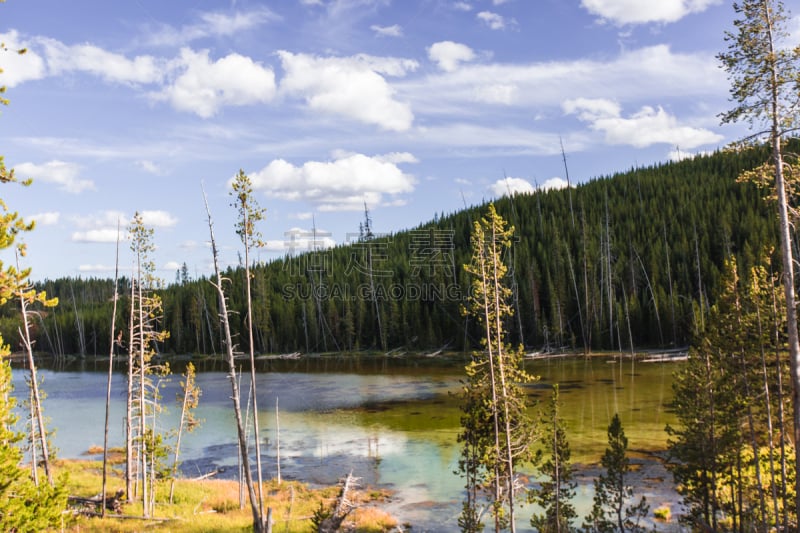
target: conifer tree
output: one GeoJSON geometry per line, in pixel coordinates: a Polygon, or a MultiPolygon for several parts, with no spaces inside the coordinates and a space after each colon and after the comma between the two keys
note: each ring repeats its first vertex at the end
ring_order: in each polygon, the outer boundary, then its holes
{"type": "Polygon", "coordinates": [[[169,371],[169,364],[155,365],[151,361],[156,352],[157,344],[169,338],[168,331],[159,329],[159,323],[163,317],[162,299],[154,290],[160,286],[160,281],[155,275],[155,266],[149,255],[154,250],[153,229],[145,226],[142,216],[136,212],[129,228],[131,249],[134,254],[134,272],[131,282],[132,292],[130,320],[128,406],[129,419],[136,419],[137,424],[134,428],[132,421],[127,425],[130,429],[125,438],[129,469],[132,464],[131,457],[136,459],[136,479],[141,480],[143,511],[143,516],[150,517],[153,511],[155,500],[156,463],[163,454],[162,445],[163,438],[155,429],[155,416],[161,409],[159,402],[159,382],[152,379],[152,375],[166,375],[169,371]]]}
{"type": "Polygon", "coordinates": [[[534,515],[531,519],[531,525],[541,533],[566,533],[571,531],[571,522],[578,516],[571,501],[575,494],[576,483],[573,479],[573,468],[570,462],[571,450],[567,438],[563,420],[559,417],[559,386],[555,383],[548,409],[541,421],[543,443],[550,455],[540,467],[540,472],[544,477],[537,488],[529,491],[529,501],[538,505],[543,509],[544,513],[534,515]]]}
{"type": "Polygon", "coordinates": [[[794,507],[790,487],[794,486],[794,474],[785,468],[786,450],[792,448],[788,436],[772,427],[783,428],[783,396],[779,387],[785,365],[779,360],[767,361],[767,352],[779,354],[786,340],[763,326],[775,313],[772,299],[777,287],[762,266],[750,268],[749,279],[739,280],[736,261],[730,260],[727,267],[722,290],[709,314],[706,330],[700,335],[690,350],[688,362],[676,375],[673,384],[675,410],[678,424],[667,428],[669,434],[670,468],[688,511],[684,521],[695,527],[718,528],[720,516],[724,515],[740,526],[765,531],[771,527],[789,528],[794,507]],[[771,505],[767,505],[767,491],[771,494],[771,505]]]}
{"type": "MultiPolygon", "coordinates": [[[[732,4],[739,18],[734,21],[735,31],[726,33],[727,51],[719,54],[719,58],[728,72],[731,83],[731,96],[736,106],[722,116],[723,122],[743,121],[756,130],[750,138],[766,138],[771,149],[769,176],[772,180],[777,201],[784,288],[786,307],[788,347],[791,370],[792,395],[794,430],[794,442],[800,442],[800,341],[798,337],[797,303],[796,298],[792,232],[787,182],[792,174],[785,153],[784,138],[789,132],[796,131],[800,117],[800,108],[797,96],[800,77],[800,48],[786,46],[788,15],[781,0],[743,0],[732,4]]],[[[795,449],[795,469],[800,472],[800,445],[795,449]]],[[[795,500],[795,515],[800,517],[800,490],[795,500]]]]}
{"type": "Polygon", "coordinates": [[[227,301],[223,286],[224,281],[219,266],[217,249],[210,210],[204,190],[204,198],[208,221],[215,278],[212,282],[217,293],[219,305],[219,318],[222,328],[222,333],[226,351],[225,355],[228,367],[228,377],[232,391],[231,397],[233,405],[237,431],[237,441],[253,518],[253,530],[257,533],[263,533],[272,529],[267,517],[263,515],[252,477],[245,427],[241,407],[241,400],[235,361],[235,346],[232,339],[227,301]]]}
{"type": "Polygon", "coordinates": [[[639,524],[647,515],[649,507],[644,496],[636,503],[630,503],[633,497],[633,488],[626,483],[626,476],[630,471],[630,464],[627,454],[628,441],[618,415],[615,414],[608,428],[608,446],[601,460],[605,473],[600,475],[594,482],[595,491],[591,513],[584,522],[585,531],[595,533],[618,532],[644,532],[645,528],[639,524]]]}
{"type": "MultiPolygon", "coordinates": [[[[22,452],[18,445],[23,436],[14,429],[17,419],[14,412],[15,400],[13,396],[12,372],[8,356],[11,350],[0,335],[0,531],[32,532],[40,531],[61,525],[62,513],[66,507],[67,496],[64,478],[55,481],[54,485],[46,484],[35,485],[25,470],[21,468],[22,452]]],[[[14,248],[24,256],[25,246],[16,240],[19,234],[33,229],[33,223],[26,223],[15,211],[10,211],[6,203],[0,198],[0,249],[14,248]]],[[[30,269],[19,270],[13,266],[6,266],[0,260],[0,305],[5,304],[27,288],[30,269]]],[[[0,184],[18,183],[13,170],[4,165],[3,156],[0,156],[0,184]]],[[[9,102],[0,96],[0,104],[5,105],[9,102]]],[[[42,293],[34,293],[38,299],[46,296],[42,293]]],[[[4,93],[6,88],[0,85],[0,95],[4,93]]],[[[0,43],[0,49],[7,53],[5,46],[0,43]]]]}
{"type": "Polygon", "coordinates": [[[233,206],[237,209],[239,217],[236,226],[236,231],[243,243],[245,253],[244,266],[246,293],[248,343],[250,366],[250,398],[251,396],[258,488],[258,503],[261,515],[264,516],[263,501],[263,489],[260,435],[257,395],[255,356],[253,326],[253,313],[251,283],[250,254],[252,246],[263,246],[260,233],[255,227],[255,223],[265,218],[265,210],[259,207],[253,196],[252,183],[248,176],[241,169],[233,180],[231,194],[235,199],[233,206]]]}
{"type": "Polygon", "coordinates": [[[186,367],[181,384],[182,394],[179,393],[176,398],[181,407],[181,414],[180,414],[176,440],[174,448],[174,458],[172,467],[169,498],[170,505],[173,503],[175,481],[178,469],[182,436],[184,428],[188,432],[192,432],[200,425],[200,421],[196,418],[195,413],[202,391],[196,383],[196,372],[193,363],[189,362],[186,367]]]}
{"type": "MultiPolygon", "coordinates": [[[[472,249],[472,260],[464,269],[473,276],[470,298],[470,311],[480,324],[483,332],[482,352],[476,352],[467,367],[467,379],[463,393],[463,409],[461,441],[464,448],[462,472],[468,480],[468,494],[476,495],[470,484],[491,486],[489,501],[494,519],[495,532],[507,528],[515,532],[515,508],[520,490],[517,472],[519,465],[531,461],[534,438],[533,425],[526,412],[526,397],[520,385],[533,380],[522,368],[522,349],[514,350],[507,344],[506,321],[512,314],[504,254],[511,245],[512,228],[507,228],[505,220],[497,214],[494,205],[490,203],[487,215],[474,223],[471,241],[472,249]]],[[[470,507],[465,505],[462,521],[471,528],[477,527],[477,501],[472,500],[470,507]]]]}

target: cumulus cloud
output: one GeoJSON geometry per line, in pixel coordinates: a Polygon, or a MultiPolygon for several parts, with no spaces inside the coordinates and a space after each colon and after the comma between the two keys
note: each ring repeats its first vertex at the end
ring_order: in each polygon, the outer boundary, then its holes
{"type": "Polygon", "coordinates": [[[604,20],[620,25],[628,24],[659,23],[668,23],[675,22],[690,14],[702,12],[712,5],[719,4],[722,0],[660,0],[656,2],[643,2],[639,0],[582,0],[581,5],[588,11],[604,20]]]}
{"type": "Polygon", "coordinates": [[[13,30],[6,33],[0,33],[0,42],[5,44],[6,50],[0,52],[0,69],[4,70],[0,76],[0,84],[9,87],[13,87],[26,81],[41,79],[45,76],[46,72],[44,59],[34,51],[29,48],[30,44],[20,38],[19,33],[13,30]],[[23,55],[17,51],[28,48],[23,55]]]}
{"type": "Polygon", "coordinates": [[[28,216],[26,219],[34,221],[38,225],[54,225],[58,223],[60,219],[60,212],[42,212],[44,213],[39,213],[28,216]]]}
{"type": "Polygon", "coordinates": [[[168,101],[175,109],[194,113],[203,118],[208,118],[216,114],[223,105],[249,105],[272,101],[276,90],[275,77],[272,70],[257,63],[248,57],[233,53],[215,61],[210,60],[208,50],[196,52],[185,47],[181,51],[177,69],[180,73],[174,81],[160,92],[151,94],[154,99],[168,101]]]}
{"type": "MultiPolygon", "coordinates": [[[[114,210],[108,210],[91,214],[71,217],[70,221],[78,229],[71,234],[71,241],[86,243],[115,243],[118,239],[125,240],[129,238],[127,229],[133,217],[122,212],[114,210]]],[[[179,220],[168,212],[161,210],[145,210],[140,212],[144,225],[153,228],[164,228],[174,226],[179,220]]]]}
{"type": "Polygon", "coordinates": [[[471,48],[463,44],[450,41],[443,41],[432,44],[428,49],[428,57],[439,66],[439,68],[446,72],[451,72],[456,70],[462,62],[467,62],[471,61],[475,58],[475,54],[471,48]]]}
{"type": "Polygon", "coordinates": [[[144,225],[150,227],[172,227],[179,221],[173,215],[166,211],[160,210],[145,210],[140,212],[144,225]]]}
{"type": "Polygon", "coordinates": [[[150,174],[157,175],[162,175],[162,171],[158,165],[152,161],[148,160],[140,160],[136,162],[137,166],[146,172],[150,174]]]}
{"type": "Polygon", "coordinates": [[[668,152],[667,156],[670,161],[674,161],[676,162],[703,156],[711,155],[714,152],[708,151],[703,151],[695,152],[683,150],[679,147],[668,152]]]}
{"type": "Polygon", "coordinates": [[[90,44],[82,44],[69,46],[53,39],[41,39],[50,73],[54,75],[59,75],[66,72],[83,72],[91,74],[113,83],[148,84],[160,81],[164,73],[164,63],[151,56],[136,56],[132,60],[123,55],[111,52],[90,44]]]}
{"type": "Polygon", "coordinates": [[[501,30],[506,28],[507,22],[505,18],[499,14],[488,11],[482,11],[475,16],[481,21],[487,25],[490,29],[495,30],[501,30]]]}
{"type": "Polygon", "coordinates": [[[386,194],[393,197],[413,192],[415,181],[412,176],[403,172],[392,159],[397,158],[382,156],[371,157],[361,154],[353,154],[328,161],[309,161],[300,166],[296,166],[282,159],[274,160],[261,170],[250,174],[254,189],[263,191],[269,195],[286,200],[307,201],[317,205],[321,211],[362,210],[365,201],[370,205],[381,205],[386,194]]]}
{"type": "Polygon", "coordinates": [[[124,233],[121,231],[118,233],[116,228],[101,228],[72,232],[71,240],[75,242],[88,243],[114,243],[121,239],[126,238],[124,233]]]}
{"type": "Polygon", "coordinates": [[[462,1],[457,1],[453,3],[453,8],[457,10],[462,11],[468,12],[472,10],[472,5],[466,2],[462,1]]]}
{"type": "Polygon", "coordinates": [[[281,90],[287,94],[302,96],[311,109],[348,117],[364,123],[376,125],[386,130],[404,131],[409,129],[414,119],[409,104],[397,100],[393,89],[383,76],[401,76],[417,68],[417,62],[395,58],[385,58],[363,55],[348,57],[318,57],[306,54],[296,54],[283,51],[279,53],[285,73],[280,85],[281,90]]]}
{"type": "Polygon", "coordinates": [[[548,179],[542,184],[537,187],[538,190],[543,190],[543,191],[563,189],[568,187],[569,185],[566,179],[558,177],[554,177],[548,179]]]}
{"type": "Polygon", "coordinates": [[[532,194],[535,190],[534,186],[529,182],[521,178],[507,177],[497,181],[491,185],[490,190],[493,195],[497,197],[521,194],[532,194]]]}
{"type": "Polygon", "coordinates": [[[55,160],[39,165],[27,162],[19,164],[15,166],[17,175],[24,178],[32,178],[33,180],[56,185],[60,190],[75,194],[88,190],[94,190],[95,186],[93,181],[79,178],[80,167],[76,164],[55,160]]]}
{"type": "Polygon", "coordinates": [[[401,26],[396,24],[389,26],[385,26],[373,25],[369,28],[378,36],[385,37],[399,37],[403,36],[403,31],[401,26]]]}
{"type": "Polygon", "coordinates": [[[644,106],[637,112],[629,117],[623,117],[619,105],[614,102],[602,99],[592,99],[581,98],[566,101],[562,107],[567,114],[575,114],[581,120],[589,124],[590,129],[604,133],[606,142],[610,144],[629,145],[640,148],[661,143],[681,146],[689,149],[721,141],[723,137],[707,129],[680,125],[676,117],[668,113],[661,107],[644,106]]]}

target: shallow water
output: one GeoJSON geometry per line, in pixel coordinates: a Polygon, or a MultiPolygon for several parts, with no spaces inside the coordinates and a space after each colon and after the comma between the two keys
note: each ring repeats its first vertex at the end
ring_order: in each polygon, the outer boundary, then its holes
{"type": "MultiPolygon", "coordinates": [[[[397,491],[389,509],[420,532],[456,530],[463,482],[457,475],[459,412],[455,394],[463,377],[463,364],[378,360],[358,361],[336,359],[269,362],[271,372],[259,372],[257,381],[264,477],[277,475],[276,400],[279,408],[281,473],[284,478],[329,485],[352,470],[367,485],[380,485],[397,491]]],[[[621,363],[602,358],[564,358],[529,362],[528,370],[541,379],[525,387],[532,399],[546,404],[552,383],[560,383],[562,416],[567,422],[574,463],[597,462],[607,443],[606,427],[615,412],[619,412],[632,451],[642,456],[665,448],[664,424],[670,422],[671,374],[677,363],[621,363]]],[[[107,369],[85,369],[61,371],[41,370],[47,395],[43,408],[56,431],[54,442],[61,458],[81,457],[91,445],[102,445],[107,369]]],[[[203,392],[196,415],[204,421],[198,430],[184,435],[181,452],[183,474],[194,477],[221,468],[220,476],[235,477],[237,456],[230,384],[224,371],[211,370],[198,373],[197,382],[203,392]]],[[[123,445],[124,373],[113,374],[110,425],[110,445],[123,445]]],[[[666,476],[652,461],[638,492],[649,495],[653,506],[677,501],[668,483],[656,483],[666,476]]],[[[169,410],[159,416],[157,424],[165,431],[175,428],[180,407],[175,400],[181,378],[175,376],[162,383],[162,402],[169,410]]],[[[591,505],[591,470],[583,470],[575,504],[582,516],[591,505]]],[[[14,380],[18,393],[27,391],[22,369],[14,369],[14,380]]],[[[249,393],[249,374],[242,381],[243,397],[249,393]]],[[[531,510],[526,509],[519,523],[523,531],[531,510]]]]}

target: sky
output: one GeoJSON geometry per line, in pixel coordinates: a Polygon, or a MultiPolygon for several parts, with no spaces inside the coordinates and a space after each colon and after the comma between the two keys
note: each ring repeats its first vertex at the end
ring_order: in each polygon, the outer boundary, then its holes
{"type": "MultiPolygon", "coordinates": [[[[119,226],[121,271],[129,274],[132,261],[126,229],[137,211],[152,230],[158,276],[171,283],[184,263],[192,278],[212,273],[204,189],[223,266],[238,264],[242,247],[235,231],[230,182],[241,168],[252,180],[255,199],[267,214],[258,227],[266,245],[253,253],[261,262],[308,249],[312,235],[327,246],[354,241],[367,205],[375,234],[390,234],[502,195],[551,188],[573,185],[616,172],[713,151],[746,134],[745,126],[720,124],[719,114],[731,108],[728,77],[716,59],[735,15],[731,3],[718,0],[258,0],[167,2],[160,0],[102,1],[10,0],[0,5],[0,67],[10,103],[0,114],[0,153],[19,179],[33,178],[31,186],[4,184],[0,196],[11,209],[37,225],[24,239],[29,249],[20,266],[32,268],[32,279],[113,277],[119,226]]],[[[800,34],[798,19],[790,20],[791,39],[800,34]]],[[[789,10],[800,14],[800,0],[784,2],[789,10]]]]}

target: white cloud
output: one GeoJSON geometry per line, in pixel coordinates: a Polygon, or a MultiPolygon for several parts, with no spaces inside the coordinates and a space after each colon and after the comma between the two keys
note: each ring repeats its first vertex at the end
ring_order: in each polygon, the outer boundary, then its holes
{"type": "Polygon", "coordinates": [[[690,14],[702,12],[712,5],[719,4],[722,0],[660,0],[652,2],[637,0],[582,0],[581,5],[588,11],[604,20],[617,24],[668,23],[675,22],[690,14]]]}
{"type": "Polygon", "coordinates": [[[369,28],[378,36],[387,37],[399,37],[403,36],[403,31],[401,26],[396,24],[389,26],[385,26],[373,25],[369,28]]]}
{"type": "Polygon", "coordinates": [[[159,166],[155,163],[149,160],[140,160],[135,163],[141,168],[141,169],[150,174],[157,175],[162,175],[162,171],[159,166]]]}
{"type": "Polygon", "coordinates": [[[433,61],[438,64],[439,68],[447,72],[455,71],[459,67],[460,63],[472,61],[475,57],[473,50],[469,47],[463,44],[450,41],[444,41],[435,43],[428,48],[428,57],[433,61]]]}
{"type": "Polygon", "coordinates": [[[0,50],[0,67],[3,71],[0,75],[0,86],[13,87],[26,81],[40,79],[45,76],[45,63],[42,57],[29,48],[29,44],[21,39],[16,31],[0,34],[0,43],[4,44],[6,50],[0,50]],[[27,48],[26,53],[20,55],[17,51],[27,48]]]}
{"type": "Polygon", "coordinates": [[[453,8],[457,10],[468,12],[472,10],[472,6],[468,3],[463,1],[457,1],[453,3],[453,8]]]}
{"type": "Polygon", "coordinates": [[[266,249],[270,251],[294,254],[317,250],[322,250],[335,247],[337,243],[332,237],[332,233],[320,228],[301,229],[303,228],[294,227],[284,232],[284,240],[271,240],[266,243],[266,249]]]}
{"type": "Polygon", "coordinates": [[[173,226],[177,223],[177,219],[173,215],[166,211],[160,210],[145,210],[140,212],[144,225],[150,227],[169,227],[173,226]]]}
{"type": "Polygon", "coordinates": [[[477,14],[476,17],[483,22],[488,25],[489,28],[493,30],[503,30],[506,26],[506,21],[504,17],[496,13],[491,12],[487,11],[482,11],[477,14]]]}
{"type": "Polygon", "coordinates": [[[76,194],[88,190],[95,190],[94,181],[78,178],[80,167],[76,164],[55,160],[39,165],[28,163],[22,163],[15,166],[16,174],[23,178],[32,178],[33,180],[56,185],[61,190],[67,192],[76,194]]]}
{"type": "MultiPolygon", "coordinates": [[[[420,141],[433,145],[457,147],[463,151],[461,155],[466,157],[470,155],[467,149],[489,150],[496,155],[500,152],[509,154],[548,155],[558,153],[559,142],[558,135],[511,126],[499,126],[493,127],[467,123],[452,123],[440,126],[421,128],[417,133],[420,141]]],[[[584,146],[577,140],[573,139],[570,143],[576,150],[584,146]]]]}
{"type": "Polygon", "coordinates": [[[506,177],[497,181],[491,185],[490,190],[495,197],[499,197],[520,194],[532,194],[535,190],[534,186],[527,181],[521,178],[506,177]]]}
{"type": "Polygon", "coordinates": [[[377,125],[385,130],[404,131],[409,129],[413,121],[413,114],[408,104],[395,99],[394,91],[381,74],[400,76],[417,67],[416,62],[394,58],[382,58],[370,56],[336,57],[321,58],[306,54],[297,54],[284,51],[279,53],[285,73],[280,85],[283,92],[304,97],[311,109],[349,117],[364,123],[377,125]]]}
{"type": "Polygon", "coordinates": [[[122,239],[126,238],[126,234],[121,229],[118,235],[117,228],[103,228],[99,229],[94,229],[83,231],[72,232],[71,240],[75,242],[90,243],[116,243],[118,239],[122,239]]]}
{"type": "Polygon", "coordinates": [[[551,190],[555,190],[567,188],[569,185],[566,179],[558,177],[554,177],[546,180],[543,184],[538,186],[536,189],[546,191],[551,190]]]}
{"type": "Polygon", "coordinates": [[[168,261],[168,262],[164,264],[161,268],[161,270],[171,271],[173,272],[181,269],[182,265],[179,263],[175,261],[168,261]]]}
{"type": "Polygon", "coordinates": [[[394,162],[387,160],[387,156],[368,157],[362,154],[354,154],[327,162],[309,161],[298,167],[282,159],[274,160],[261,170],[250,174],[254,189],[263,191],[272,196],[286,200],[299,201],[307,201],[317,205],[320,211],[363,210],[364,201],[373,206],[382,204],[384,195],[396,196],[413,192],[415,181],[413,177],[403,172],[394,162]]]}
{"type": "Polygon", "coordinates": [[[620,116],[621,108],[619,104],[611,100],[596,98],[578,98],[564,102],[563,107],[564,111],[569,114],[577,114],[581,120],[588,121],[596,121],[608,117],[620,116]]]}
{"type": "Polygon", "coordinates": [[[129,59],[123,55],[110,52],[90,44],[73,45],[69,46],[53,39],[41,39],[50,73],[55,76],[65,72],[83,72],[91,74],[113,83],[145,84],[158,82],[163,78],[164,66],[162,62],[151,56],[137,56],[133,59],[129,59]]]}
{"type": "Polygon", "coordinates": [[[114,266],[110,266],[101,264],[83,264],[78,266],[78,271],[83,273],[106,272],[114,272],[116,268],[114,266]]]}
{"type": "Polygon", "coordinates": [[[119,223],[121,228],[121,232],[125,230],[125,225],[129,222],[130,218],[121,211],[111,210],[107,210],[98,213],[85,215],[75,216],[70,217],[70,221],[77,227],[81,229],[95,229],[105,227],[111,227],[116,228],[119,223]]]}
{"type": "Polygon", "coordinates": [[[249,105],[268,102],[274,98],[276,88],[274,74],[272,70],[257,63],[248,57],[233,53],[215,61],[211,61],[207,50],[196,52],[185,47],[176,61],[177,69],[181,72],[174,81],[160,92],[150,94],[155,100],[167,100],[175,109],[194,113],[203,118],[208,118],[216,114],[223,105],[249,105]]]}
{"type": "Polygon", "coordinates": [[[38,225],[54,225],[58,223],[60,219],[60,212],[45,212],[43,213],[39,213],[26,217],[26,219],[33,220],[38,225]]]}
{"type": "Polygon", "coordinates": [[[409,163],[418,163],[419,161],[413,154],[406,152],[394,152],[387,154],[383,155],[375,156],[375,159],[379,161],[386,162],[394,164],[409,163]]]}
{"type": "Polygon", "coordinates": [[[475,100],[481,102],[493,104],[501,104],[510,105],[517,101],[519,89],[515,84],[508,84],[498,83],[496,84],[486,85],[476,88],[475,93],[475,100]]]}
{"type": "Polygon", "coordinates": [[[702,156],[712,155],[713,151],[706,151],[694,152],[683,150],[679,147],[668,152],[667,156],[670,161],[680,161],[702,156]]]}
{"type": "Polygon", "coordinates": [[[623,52],[608,59],[583,59],[512,64],[487,62],[463,64],[455,71],[433,74],[424,79],[397,82],[398,90],[414,104],[414,109],[420,113],[442,115],[449,114],[462,119],[472,108],[471,103],[480,102],[511,104],[525,108],[525,112],[534,115],[549,106],[559,107],[564,100],[589,96],[593,98],[615,99],[624,102],[669,99],[690,99],[695,103],[709,97],[721,102],[728,92],[728,80],[712,54],[700,53],[689,54],[673,52],[667,45],[657,45],[623,52]]]}
{"type": "Polygon", "coordinates": [[[231,36],[257,27],[267,22],[281,18],[268,9],[263,7],[254,10],[229,14],[220,12],[213,12],[201,13],[197,22],[178,28],[166,25],[155,28],[146,28],[148,36],[146,42],[151,45],[162,46],[181,46],[195,40],[211,36],[231,36]]]}
{"type": "Polygon", "coordinates": [[[563,108],[566,113],[577,115],[580,120],[588,122],[590,129],[604,133],[606,142],[610,144],[624,144],[640,148],[660,143],[682,146],[688,149],[721,141],[724,137],[707,129],[680,125],[676,117],[669,114],[661,107],[644,106],[636,113],[627,118],[621,116],[621,109],[616,103],[600,99],[588,99],[583,98],[565,101],[563,108]]]}

